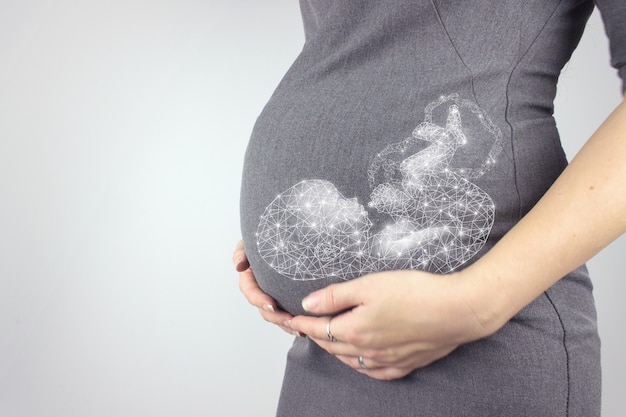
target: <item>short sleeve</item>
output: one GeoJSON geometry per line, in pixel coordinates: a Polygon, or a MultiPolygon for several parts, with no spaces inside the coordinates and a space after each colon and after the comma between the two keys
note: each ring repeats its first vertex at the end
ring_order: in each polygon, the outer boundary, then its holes
{"type": "Polygon", "coordinates": [[[616,68],[622,80],[622,91],[626,93],[626,0],[594,0],[600,12],[609,40],[612,66],[616,68]]]}

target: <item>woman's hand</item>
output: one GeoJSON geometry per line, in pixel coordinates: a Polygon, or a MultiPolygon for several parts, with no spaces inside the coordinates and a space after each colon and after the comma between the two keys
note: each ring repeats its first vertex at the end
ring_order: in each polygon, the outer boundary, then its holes
{"type": "Polygon", "coordinates": [[[486,336],[496,331],[505,321],[492,319],[487,294],[481,288],[472,285],[472,281],[464,278],[459,274],[444,276],[414,271],[391,271],[367,275],[345,283],[332,285],[311,294],[303,300],[303,306],[307,312],[327,317],[296,316],[288,323],[292,329],[308,335],[314,342],[352,368],[373,378],[386,380],[401,378],[415,369],[425,366],[447,355],[460,345],[486,336]],[[337,341],[330,341],[328,330],[337,341]]]}
{"type": "Polygon", "coordinates": [[[233,254],[233,260],[236,269],[239,273],[239,286],[241,291],[250,304],[258,308],[261,315],[266,321],[277,325],[291,335],[302,336],[300,333],[286,326],[285,323],[292,319],[293,316],[277,307],[275,300],[262,291],[258,284],[250,266],[244,248],[243,241],[239,241],[233,254]]]}

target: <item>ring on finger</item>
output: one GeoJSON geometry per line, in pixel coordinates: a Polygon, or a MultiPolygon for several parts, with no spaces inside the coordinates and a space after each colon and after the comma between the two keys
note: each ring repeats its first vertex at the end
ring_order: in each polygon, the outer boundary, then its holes
{"type": "Polygon", "coordinates": [[[361,368],[365,370],[366,370],[369,368],[365,365],[363,356],[359,355],[358,358],[358,363],[361,368]]]}
{"type": "Polygon", "coordinates": [[[332,316],[328,321],[326,325],[326,331],[328,339],[329,340],[332,342],[336,342],[337,340],[333,335],[331,332],[330,328],[330,324],[332,319],[332,316]]]}

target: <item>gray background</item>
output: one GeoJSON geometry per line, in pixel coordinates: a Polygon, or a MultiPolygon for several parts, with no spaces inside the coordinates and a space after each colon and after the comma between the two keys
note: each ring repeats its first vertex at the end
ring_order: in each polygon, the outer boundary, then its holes
{"type": "MultiPolygon", "coordinates": [[[[238,191],[243,152],[255,118],[303,43],[297,1],[245,2],[241,0],[100,0],[88,1],[0,0],[0,415],[9,417],[162,416],[273,416],[290,337],[262,321],[241,297],[230,259],[238,235],[238,191]]],[[[618,78],[608,64],[607,45],[600,20],[594,15],[583,42],[563,76],[557,104],[557,118],[569,155],[573,154],[620,99],[618,78]]],[[[626,286],[617,266],[626,246],[624,236],[589,263],[595,280],[604,358],[604,416],[620,416],[626,366],[619,347],[626,345],[621,323],[626,311],[623,301],[626,286]]]]}

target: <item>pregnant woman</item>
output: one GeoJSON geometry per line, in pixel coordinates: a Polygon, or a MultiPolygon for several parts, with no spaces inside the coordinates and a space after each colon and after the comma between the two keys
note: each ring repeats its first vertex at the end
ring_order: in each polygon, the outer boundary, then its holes
{"type": "Polygon", "coordinates": [[[473,1],[432,0],[352,1],[300,0],[305,30],[305,46],[258,118],[246,152],[241,195],[242,242],[234,254],[243,293],[265,318],[298,336],[290,349],[277,416],[554,416],[585,417],[600,416],[600,358],[591,283],[584,262],[626,230],[626,104],[619,105],[568,166],[552,114],[557,77],[576,46],[595,3],[600,8],[611,43],[612,60],[620,75],[626,79],[626,8],[621,0],[547,0],[473,1]]]}

